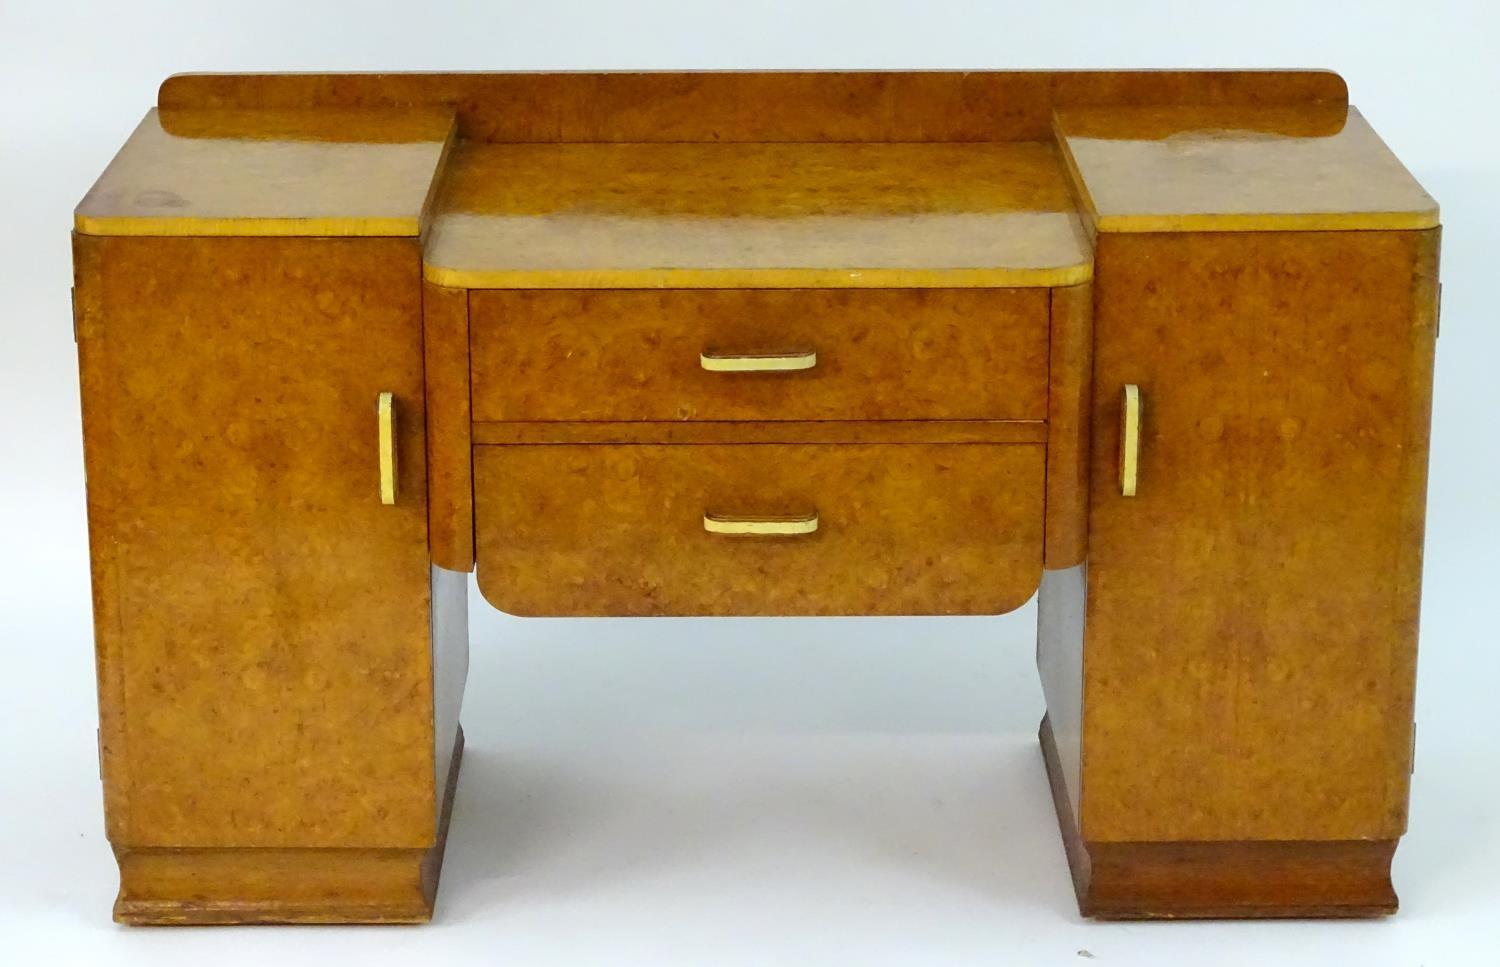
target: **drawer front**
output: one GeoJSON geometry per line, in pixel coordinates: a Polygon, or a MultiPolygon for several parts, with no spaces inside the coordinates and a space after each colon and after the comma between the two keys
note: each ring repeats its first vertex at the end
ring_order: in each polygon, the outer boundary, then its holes
{"type": "Polygon", "coordinates": [[[703,290],[481,290],[470,293],[473,414],[476,421],[807,420],[1044,420],[1046,415],[1049,289],[774,290],[703,290]],[[705,369],[703,356],[782,355],[788,359],[709,362],[730,371],[705,369]],[[805,367],[746,372],[738,366],[805,367]]]}
{"type": "Polygon", "coordinates": [[[526,445],[475,447],[477,581],[486,599],[501,610],[520,615],[678,615],[997,614],[1024,604],[1038,585],[1042,563],[1044,446],[1036,444],[526,445]],[[772,536],[713,532],[740,529],[771,529],[795,532],[772,536]]]}

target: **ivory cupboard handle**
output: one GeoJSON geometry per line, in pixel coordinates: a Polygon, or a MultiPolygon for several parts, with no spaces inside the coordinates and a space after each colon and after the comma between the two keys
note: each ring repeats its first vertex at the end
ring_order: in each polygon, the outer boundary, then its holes
{"type": "Polygon", "coordinates": [[[804,515],[765,517],[741,517],[705,512],[703,516],[703,529],[709,533],[736,536],[785,536],[810,534],[818,530],[819,518],[816,512],[804,515]]]}
{"type": "Polygon", "coordinates": [[[1136,497],[1138,482],[1142,403],[1139,386],[1127,383],[1124,387],[1121,411],[1120,435],[1119,478],[1122,497],[1136,497]]]}
{"type": "Polygon", "coordinates": [[[700,355],[700,364],[703,369],[712,372],[784,372],[812,369],[817,363],[817,353],[812,350],[758,354],[735,354],[704,350],[700,355]]]}
{"type": "Polygon", "coordinates": [[[377,408],[379,479],[380,502],[385,505],[394,505],[396,501],[398,468],[396,440],[396,418],[393,395],[389,392],[381,392],[377,400],[377,408]]]}

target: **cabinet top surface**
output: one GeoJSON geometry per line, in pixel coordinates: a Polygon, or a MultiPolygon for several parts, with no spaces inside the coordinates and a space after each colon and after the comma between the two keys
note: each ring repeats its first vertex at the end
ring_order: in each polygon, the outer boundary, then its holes
{"type": "Polygon", "coordinates": [[[1342,81],[1329,74],[1063,73],[1059,74],[349,75],[192,76],[174,79],[75,211],[75,229],[91,235],[420,236],[427,280],[453,288],[1067,286],[1092,277],[1092,232],[1418,230],[1438,225],[1438,206],[1343,96],[1342,81]],[[751,123],[764,112],[784,121],[779,128],[751,123]],[[972,109],[961,124],[947,124],[958,105],[972,109]],[[1139,101],[1171,97],[1188,99],[1157,107],[1139,101]]]}
{"type": "Polygon", "coordinates": [[[1437,227],[1439,208],[1355,108],[1335,104],[1288,107],[1174,107],[1064,110],[1057,118],[1058,137],[1083,191],[1082,205],[1095,230],[1105,232],[1305,230],[1371,229],[1406,230],[1437,227]]]}
{"type": "Polygon", "coordinates": [[[1065,169],[1053,145],[1043,143],[489,144],[465,142],[455,151],[426,254],[428,280],[453,287],[533,287],[699,285],[1069,285],[1088,279],[1092,253],[1076,215],[1065,169]]]}
{"type": "Polygon", "coordinates": [[[416,236],[454,123],[452,109],[425,108],[409,110],[151,110],[75,210],[75,229],[84,235],[181,235],[416,236]]]}

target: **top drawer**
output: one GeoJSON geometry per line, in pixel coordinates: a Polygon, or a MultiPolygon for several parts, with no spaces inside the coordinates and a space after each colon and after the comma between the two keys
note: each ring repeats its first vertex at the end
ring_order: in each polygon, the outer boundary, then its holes
{"type": "Polygon", "coordinates": [[[470,294],[473,420],[481,421],[878,420],[1045,420],[1046,413],[1049,289],[477,290],[470,294]],[[794,355],[778,365],[811,367],[773,371],[718,371],[705,368],[702,355],[794,355]]]}

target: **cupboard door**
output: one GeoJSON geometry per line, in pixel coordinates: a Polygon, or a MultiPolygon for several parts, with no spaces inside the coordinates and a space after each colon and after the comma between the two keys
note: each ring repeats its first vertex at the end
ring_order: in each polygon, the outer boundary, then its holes
{"type": "Polygon", "coordinates": [[[1102,235],[1098,253],[1084,713],[1083,837],[1092,841],[1396,838],[1404,828],[1408,784],[1434,332],[1437,237],[1435,232],[1102,235]],[[1121,412],[1127,384],[1138,387],[1142,414],[1136,494],[1123,496],[1120,481],[1121,412]]]}
{"type": "Polygon", "coordinates": [[[420,262],[413,241],[394,239],[121,238],[77,236],[75,245],[86,466],[108,831],[117,846],[426,846],[436,828],[423,421],[420,262]],[[390,392],[396,417],[394,504],[381,503],[377,397],[390,392]]]}

